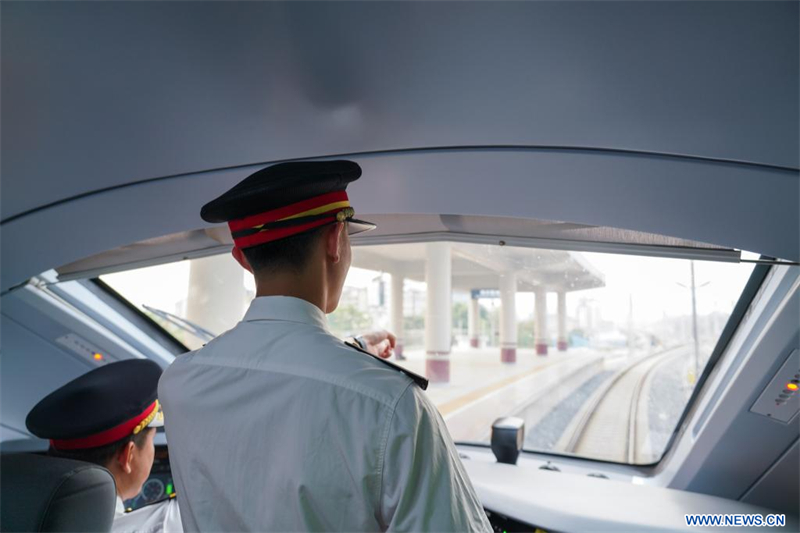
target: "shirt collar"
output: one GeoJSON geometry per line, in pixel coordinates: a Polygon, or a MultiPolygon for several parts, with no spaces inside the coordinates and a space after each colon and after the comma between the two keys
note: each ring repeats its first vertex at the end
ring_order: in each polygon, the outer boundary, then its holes
{"type": "Polygon", "coordinates": [[[125,514],[125,509],[124,504],[122,498],[118,495],[116,499],[115,514],[116,515],[121,515],[125,514]]]}
{"type": "Polygon", "coordinates": [[[327,319],[322,310],[315,305],[302,299],[286,296],[262,296],[254,299],[242,320],[246,322],[262,320],[271,320],[303,323],[327,329],[327,319]]]}

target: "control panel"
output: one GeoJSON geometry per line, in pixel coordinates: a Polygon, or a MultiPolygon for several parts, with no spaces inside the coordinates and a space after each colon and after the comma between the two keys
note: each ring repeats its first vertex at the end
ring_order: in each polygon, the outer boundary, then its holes
{"type": "Polygon", "coordinates": [[[762,415],[782,423],[787,424],[795,417],[800,409],[800,394],[798,390],[800,386],[800,349],[794,349],[751,408],[751,412],[762,415]]]}

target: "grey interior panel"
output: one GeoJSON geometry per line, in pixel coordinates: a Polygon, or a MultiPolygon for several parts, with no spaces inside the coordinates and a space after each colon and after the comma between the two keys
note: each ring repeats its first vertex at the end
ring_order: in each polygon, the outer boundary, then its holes
{"type": "Polygon", "coordinates": [[[800,467],[800,441],[795,441],[761,478],[742,496],[742,501],[749,503],[779,510],[796,516],[800,514],[800,467]]]}
{"type": "MultiPolygon", "coordinates": [[[[543,529],[559,531],[600,531],[631,532],[654,531],[668,532],[687,531],[684,515],[695,513],[726,514],[770,514],[771,510],[746,503],[696,493],[577,475],[476,460],[465,460],[465,467],[485,507],[543,529]]],[[[785,528],[770,528],[779,531],[796,531],[798,526],[797,518],[789,516],[785,528]]]]}

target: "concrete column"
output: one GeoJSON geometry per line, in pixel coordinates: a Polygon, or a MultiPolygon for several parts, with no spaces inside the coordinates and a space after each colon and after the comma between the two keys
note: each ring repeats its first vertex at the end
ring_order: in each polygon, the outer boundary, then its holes
{"type": "Polygon", "coordinates": [[[513,363],[516,361],[517,339],[517,328],[515,298],[516,298],[516,277],[514,273],[505,273],[500,276],[500,293],[501,301],[500,324],[500,334],[501,362],[508,363],[513,363]]]}
{"type": "Polygon", "coordinates": [[[535,290],[536,332],[535,337],[536,351],[537,355],[547,355],[548,351],[547,313],[547,309],[546,290],[542,287],[537,287],[535,290]]]}
{"type": "Polygon", "coordinates": [[[186,316],[188,320],[216,334],[220,334],[230,329],[240,321],[244,314],[246,302],[246,292],[244,286],[244,278],[245,270],[228,254],[215,256],[194,260],[190,262],[189,288],[186,305],[186,316]]]}
{"type": "Polygon", "coordinates": [[[479,325],[480,321],[479,304],[479,298],[471,298],[468,310],[468,334],[470,346],[474,348],[479,348],[479,332],[480,330],[479,325]]]}
{"type": "Polygon", "coordinates": [[[427,286],[426,297],[425,335],[426,357],[426,373],[431,382],[449,382],[450,367],[449,354],[451,349],[452,335],[452,276],[451,249],[450,243],[429,243],[425,246],[427,251],[426,272],[426,280],[427,286]]]}
{"type": "Polygon", "coordinates": [[[558,300],[558,322],[557,327],[558,329],[557,346],[558,351],[567,351],[568,345],[566,333],[566,292],[562,290],[557,292],[558,300]]]}
{"type": "Polygon", "coordinates": [[[406,359],[403,355],[403,334],[404,318],[403,314],[404,304],[403,294],[404,284],[404,277],[394,272],[391,276],[391,297],[390,330],[397,337],[396,346],[394,352],[397,359],[400,360],[406,359]]]}

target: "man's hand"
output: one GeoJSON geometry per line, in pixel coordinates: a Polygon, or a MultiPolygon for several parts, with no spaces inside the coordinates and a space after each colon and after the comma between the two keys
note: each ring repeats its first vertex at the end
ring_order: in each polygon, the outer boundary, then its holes
{"type": "Polygon", "coordinates": [[[384,330],[362,334],[361,336],[367,345],[367,350],[374,355],[385,359],[391,356],[396,344],[396,335],[384,330]]]}

